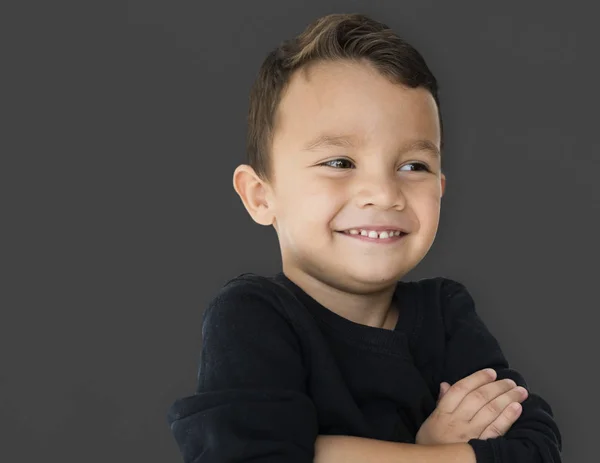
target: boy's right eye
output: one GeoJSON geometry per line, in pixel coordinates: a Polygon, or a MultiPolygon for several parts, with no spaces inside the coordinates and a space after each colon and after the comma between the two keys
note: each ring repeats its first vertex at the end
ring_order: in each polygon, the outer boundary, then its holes
{"type": "Polygon", "coordinates": [[[338,169],[344,169],[353,168],[354,166],[352,162],[350,160],[341,158],[340,159],[336,159],[324,162],[319,165],[332,167],[338,169]]]}

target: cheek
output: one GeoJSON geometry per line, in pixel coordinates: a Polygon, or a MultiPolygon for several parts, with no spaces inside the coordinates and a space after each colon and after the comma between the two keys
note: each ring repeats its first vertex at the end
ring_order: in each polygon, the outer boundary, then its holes
{"type": "Polygon", "coordinates": [[[424,195],[419,198],[415,208],[419,217],[420,222],[423,226],[432,227],[436,226],[438,224],[440,212],[440,198],[435,192],[424,195]]]}
{"type": "Polygon", "coordinates": [[[298,177],[286,183],[280,193],[277,205],[277,215],[291,227],[295,222],[322,228],[330,223],[344,204],[344,196],[343,189],[326,181],[298,177]]]}

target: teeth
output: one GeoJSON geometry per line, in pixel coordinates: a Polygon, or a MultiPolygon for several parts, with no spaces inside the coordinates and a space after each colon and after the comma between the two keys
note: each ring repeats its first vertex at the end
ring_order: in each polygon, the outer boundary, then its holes
{"type": "Polygon", "coordinates": [[[359,229],[352,229],[347,232],[348,234],[355,235],[368,236],[369,238],[373,238],[386,239],[395,236],[400,236],[401,232],[398,230],[383,231],[379,233],[375,231],[371,230],[359,229]]]}

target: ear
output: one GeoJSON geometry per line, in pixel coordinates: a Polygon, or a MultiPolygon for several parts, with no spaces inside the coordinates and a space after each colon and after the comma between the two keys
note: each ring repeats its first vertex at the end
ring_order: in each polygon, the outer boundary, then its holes
{"type": "Polygon", "coordinates": [[[441,196],[443,197],[445,192],[446,184],[446,177],[442,172],[441,177],[441,196]]]}
{"type": "Polygon", "coordinates": [[[240,197],[246,209],[254,221],[261,225],[268,226],[273,224],[275,216],[273,206],[270,200],[271,196],[271,186],[257,175],[252,167],[243,164],[236,168],[233,175],[233,186],[235,190],[240,197]]]}

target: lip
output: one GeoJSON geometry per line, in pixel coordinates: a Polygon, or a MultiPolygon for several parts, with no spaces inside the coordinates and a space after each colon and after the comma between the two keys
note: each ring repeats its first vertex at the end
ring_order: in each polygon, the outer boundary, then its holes
{"type": "MultiPolygon", "coordinates": [[[[387,238],[372,238],[368,236],[364,236],[360,234],[354,235],[344,231],[338,231],[338,233],[349,238],[367,242],[378,244],[390,244],[395,243],[402,240],[405,236],[409,235],[403,231],[399,236],[394,235],[387,238]]],[[[379,230],[382,231],[390,230],[390,228],[379,230]]],[[[376,229],[370,229],[374,231],[376,229]]]]}
{"type": "Polygon", "coordinates": [[[395,231],[400,231],[405,234],[409,231],[400,226],[389,224],[391,225],[365,225],[348,227],[342,230],[337,230],[341,233],[344,233],[348,231],[353,229],[358,230],[370,230],[379,232],[392,230],[395,231]]]}

